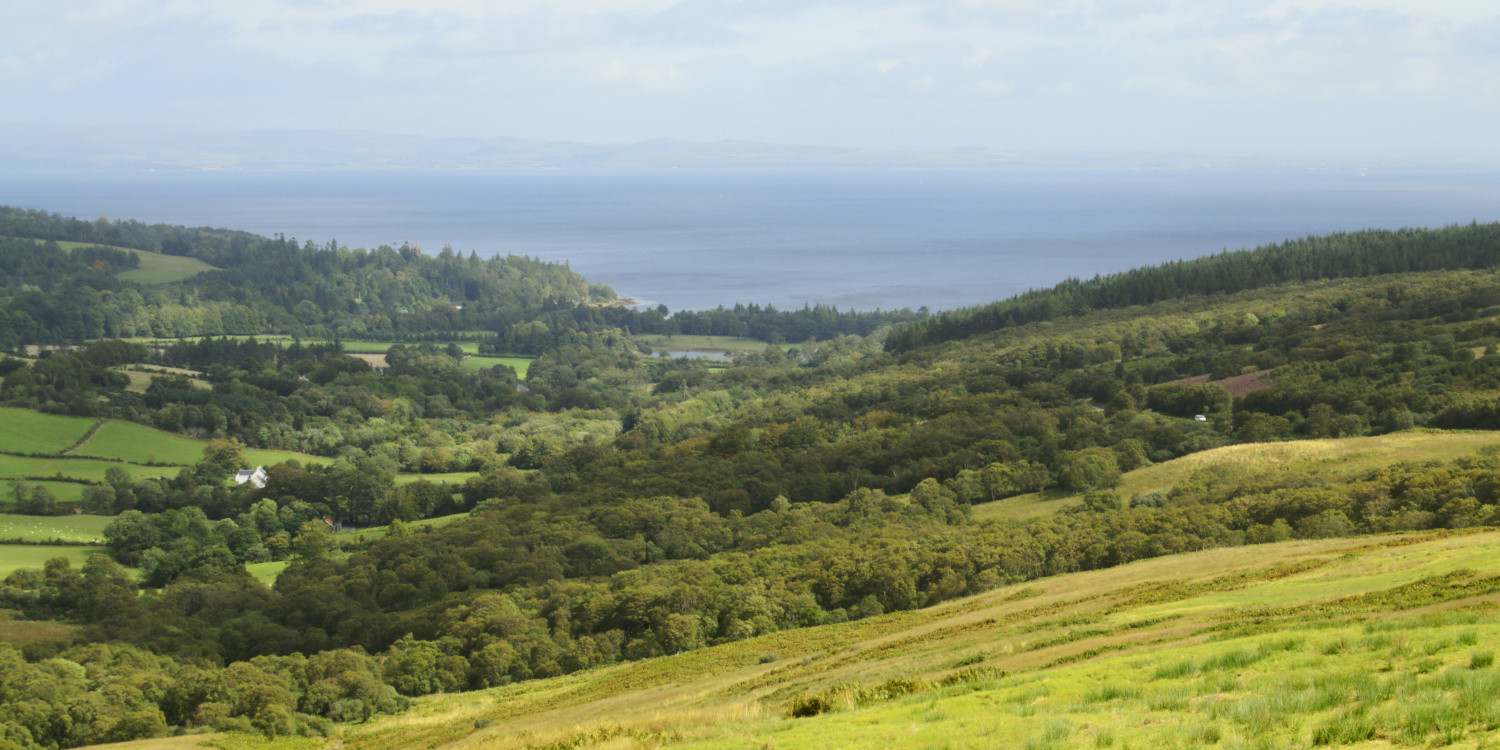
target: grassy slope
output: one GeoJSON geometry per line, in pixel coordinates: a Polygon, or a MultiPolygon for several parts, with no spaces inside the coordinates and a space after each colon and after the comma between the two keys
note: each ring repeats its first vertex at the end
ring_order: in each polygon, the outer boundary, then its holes
{"type": "MultiPolygon", "coordinates": [[[[1324,475],[1334,471],[1341,476],[1354,476],[1400,461],[1445,460],[1470,455],[1483,448],[1500,448],[1500,432],[1413,430],[1384,436],[1233,445],[1193,454],[1126,473],[1116,490],[1124,500],[1146,492],[1168,489],[1204,469],[1234,469],[1308,471],[1324,475]]],[[[1023,495],[974,506],[974,516],[981,519],[1007,517],[1026,518],[1049,514],[1080,503],[1082,496],[1056,492],[1023,495]]]]}
{"type": "Polygon", "coordinates": [[[90,418],[53,415],[18,408],[0,407],[0,451],[36,454],[54,454],[67,449],[77,443],[98,420],[90,418]]]}
{"type": "Polygon", "coordinates": [[[196,258],[172,256],[142,251],[137,251],[141,267],[117,274],[121,279],[146,284],[162,284],[184,280],[207,271],[215,270],[214,267],[196,258]]]}
{"type": "Polygon", "coordinates": [[[473,693],[423,699],[411,713],[345,729],[344,748],[589,746],[600,740],[623,740],[619,746],[764,747],[1014,746],[1184,746],[1253,741],[1272,747],[1306,746],[1327,725],[1372,726],[1375,736],[1426,745],[1440,734],[1483,732],[1500,698],[1500,672],[1482,665],[1500,637],[1496,603],[1500,589],[1500,531],[1465,534],[1395,536],[1299,542],[1208,551],[1013,586],[919,611],[772,635],[683,654],[473,693]],[[843,682],[872,687],[894,678],[939,679],[980,667],[946,686],[917,683],[913,693],[811,718],[787,719],[790,701],[843,682]],[[1364,716],[1339,718],[1340,705],[1364,701],[1364,716]],[[1421,584],[1446,575],[1438,587],[1421,584]]]}
{"type": "MultiPolygon", "coordinates": [[[[121,279],[146,284],[161,284],[184,280],[205,271],[216,270],[214,267],[196,258],[169,255],[136,249],[115,247],[116,249],[137,253],[140,267],[117,274],[121,279]]],[[[65,250],[94,246],[93,244],[67,241],[58,241],[58,245],[65,250]]]]}

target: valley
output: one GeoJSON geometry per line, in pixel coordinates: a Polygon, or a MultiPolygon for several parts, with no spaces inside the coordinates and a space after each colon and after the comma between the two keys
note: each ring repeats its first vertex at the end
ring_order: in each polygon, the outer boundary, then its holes
{"type": "Polygon", "coordinates": [[[1485,743],[1500,730],[1494,660],[1500,507],[1500,226],[1337,234],[1081,280],[964,310],[864,312],[748,305],[678,312],[616,304],[614,291],[537,259],[285,241],[241,232],[100,221],[5,209],[0,214],[0,683],[0,737],[23,747],[74,747],[131,740],[150,746],[411,747],[873,747],[1424,746],[1485,743]],[[237,484],[234,473],[260,467],[265,478],[237,484]]]}

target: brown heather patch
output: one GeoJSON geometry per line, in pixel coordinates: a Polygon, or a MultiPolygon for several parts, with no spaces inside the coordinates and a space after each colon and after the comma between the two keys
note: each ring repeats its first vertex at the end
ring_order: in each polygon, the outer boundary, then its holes
{"type": "Polygon", "coordinates": [[[1236,376],[1215,380],[1210,380],[1210,375],[1206,374],[1170,381],[1166,385],[1206,384],[1219,385],[1229,392],[1231,396],[1236,397],[1271,387],[1271,383],[1268,376],[1271,370],[1265,369],[1236,376]]]}
{"type": "Polygon", "coordinates": [[[16,619],[16,612],[0,610],[0,642],[18,646],[39,643],[71,642],[81,629],[79,626],[49,621],[29,621],[16,619]]]}

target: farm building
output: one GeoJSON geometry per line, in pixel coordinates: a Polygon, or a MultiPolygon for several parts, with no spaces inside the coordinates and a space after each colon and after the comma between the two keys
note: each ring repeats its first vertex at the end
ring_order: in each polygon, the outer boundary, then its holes
{"type": "Polygon", "coordinates": [[[242,484],[249,482],[254,485],[257,489],[264,488],[268,478],[263,466],[257,466],[254,470],[246,469],[238,471],[234,477],[235,484],[242,484]]]}

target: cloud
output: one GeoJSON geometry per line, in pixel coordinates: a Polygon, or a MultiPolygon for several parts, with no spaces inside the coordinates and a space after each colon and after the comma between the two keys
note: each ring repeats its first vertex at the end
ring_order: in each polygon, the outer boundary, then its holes
{"type": "Polygon", "coordinates": [[[1461,0],[1432,0],[1419,6],[1404,0],[813,0],[559,0],[323,0],[317,1],[81,0],[60,11],[51,2],[15,0],[0,5],[0,91],[12,117],[67,123],[181,124],[214,127],[328,127],[449,135],[548,137],[610,142],[658,137],[778,140],[827,145],[1186,150],[1228,154],[1408,153],[1469,152],[1500,158],[1487,124],[1500,117],[1500,7],[1461,0]]]}
{"type": "Polygon", "coordinates": [[[635,66],[618,60],[614,60],[603,65],[599,73],[601,79],[609,83],[627,83],[646,93],[658,93],[677,92],[683,90],[683,73],[674,66],[635,66]]]}

